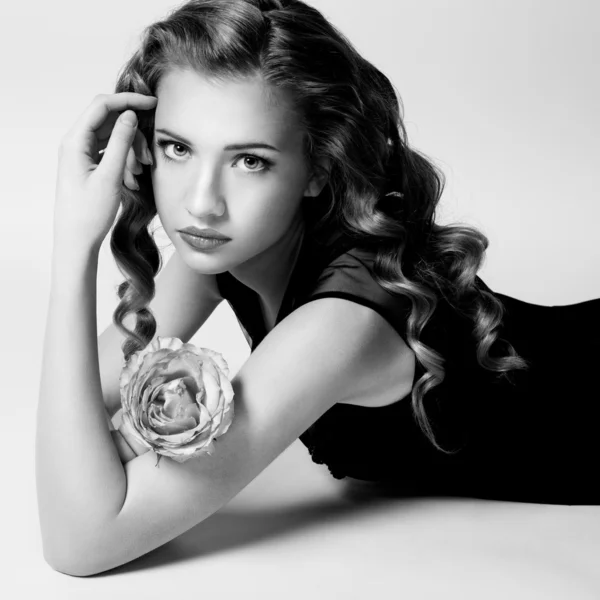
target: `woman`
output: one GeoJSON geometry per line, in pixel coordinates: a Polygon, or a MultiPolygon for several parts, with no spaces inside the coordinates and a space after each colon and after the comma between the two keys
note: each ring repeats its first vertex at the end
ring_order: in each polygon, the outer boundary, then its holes
{"type": "Polygon", "coordinates": [[[48,317],[37,428],[36,463],[39,509],[46,561],[58,570],[79,575],[96,573],[132,560],[183,533],[221,508],[299,436],[315,462],[326,464],[334,477],[373,481],[382,491],[454,494],[530,502],[600,504],[593,480],[587,474],[598,458],[592,439],[598,410],[586,393],[586,377],[600,355],[600,299],[564,306],[537,306],[490,290],[477,275],[489,240],[469,226],[439,226],[434,219],[444,180],[431,163],[408,146],[394,87],[315,9],[298,1],[198,0],[187,3],[146,30],[141,45],[122,70],[114,95],[98,96],[66,135],[61,146],[55,210],[52,292],[48,317]],[[252,353],[233,380],[236,415],[230,430],[218,440],[216,455],[180,464],[165,459],[156,470],[154,457],[131,441],[133,453],[105,427],[104,405],[116,407],[117,366],[160,334],[188,338],[223,298],[231,304],[252,346],[252,353]],[[96,353],[95,282],[99,247],[113,225],[110,249],[127,280],[121,285],[114,323],[128,338],[119,357],[113,348],[96,353]],[[149,310],[161,257],[147,227],[157,213],[176,250],[171,272],[187,275],[157,302],[158,318],[149,310]],[[200,241],[182,229],[215,229],[226,241],[200,241]],[[136,315],[135,329],[123,325],[128,315],[136,315]]]}

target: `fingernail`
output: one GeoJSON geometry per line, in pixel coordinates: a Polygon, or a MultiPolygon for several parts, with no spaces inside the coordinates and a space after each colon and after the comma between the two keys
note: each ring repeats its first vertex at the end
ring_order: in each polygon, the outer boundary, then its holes
{"type": "Polygon", "coordinates": [[[133,126],[137,125],[137,118],[134,112],[128,112],[124,113],[120,116],[120,120],[124,123],[133,126]]]}
{"type": "Polygon", "coordinates": [[[153,159],[149,149],[147,147],[144,149],[144,153],[146,158],[150,165],[153,165],[153,159]]]}

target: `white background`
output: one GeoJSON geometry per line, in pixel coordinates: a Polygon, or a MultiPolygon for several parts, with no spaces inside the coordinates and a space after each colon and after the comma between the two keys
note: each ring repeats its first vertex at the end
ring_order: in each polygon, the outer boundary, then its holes
{"type": "MultiPolygon", "coordinates": [[[[1,258],[2,398],[0,409],[4,439],[2,513],[4,524],[1,567],[11,599],[42,592],[45,597],[125,597],[139,591],[149,598],[178,594],[287,598],[383,597],[600,598],[600,513],[597,507],[558,507],[464,500],[407,502],[367,511],[346,505],[324,467],[313,464],[298,440],[226,508],[183,536],[112,576],[80,580],[55,573],[43,562],[36,510],[34,467],[34,427],[50,271],[53,206],[58,144],[64,133],[97,93],[112,93],[118,70],[133,51],[141,29],[177,5],[158,0],[34,1],[2,3],[0,126],[0,168],[2,176],[1,258]]],[[[448,180],[439,211],[439,222],[461,221],[479,227],[491,241],[480,276],[494,290],[534,303],[549,305],[573,303],[600,297],[600,205],[597,188],[600,134],[598,61],[600,50],[600,4],[594,0],[394,0],[315,0],[311,1],[395,84],[403,100],[409,141],[443,168],[448,180]]],[[[227,304],[223,302],[191,342],[223,352],[234,373],[248,356],[248,348],[227,304]]],[[[116,287],[121,281],[106,240],[101,253],[98,278],[98,332],[108,326],[117,302],[116,287]]]]}

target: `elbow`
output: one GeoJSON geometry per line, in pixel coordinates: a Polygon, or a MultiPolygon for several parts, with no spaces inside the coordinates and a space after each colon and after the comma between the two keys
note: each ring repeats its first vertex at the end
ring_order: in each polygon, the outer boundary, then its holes
{"type": "Polygon", "coordinates": [[[55,571],[67,575],[78,577],[83,577],[95,574],[88,569],[84,568],[80,561],[74,558],[70,552],[62,552],[50,551],[44,546],[43,556],[46,563],[55,571]]]}
{"type": "Polygon", "coordinates": [[[75,577],[87,577],[98,574],[106,570],[98,567],[97,563],[92,562],[83,557],[74,558],[73,556],[61,557],[44,552],[44,561],[55,571],[67,575],[75,577]]]}
{"type": "Polygon", "coordinates": [[[114,532],[113,520],[106,517],[99,519],[90,514],[73,517],[73,510],[66,509],[59,511],[56,505],[46,502],[40,496],[39,507],[39,517],[43,557],[46,563],[55,571],[68,575],[82,577],[98,574],[109,569],[113,566],[114,532]]]}
{"type": "Polygon", "coordinates": [[[43,557],[45,561],[53,570],[63,574],[78,577],[86,577],[99,574],[111,568],[106,563],[99,554],[98,543],[81,543],[66,534],[59,538],[55,539],[53,543],[48,543],[48,540],[43,540],[43,557]]]}
{"type": "Polygon", "coordinates": [[[68,575],[76,577],[85,577],[94,574],[83,571],[76,568],[72,568],[73,565],[69,564],[64,564],[44,556],[45,561],[53,570],[62,574],[68,575]]]}

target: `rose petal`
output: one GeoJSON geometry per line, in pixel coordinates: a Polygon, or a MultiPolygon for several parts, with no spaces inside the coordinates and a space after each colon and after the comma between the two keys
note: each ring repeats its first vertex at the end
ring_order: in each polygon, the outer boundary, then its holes
{"type": "Polygon", "coordinates": [[[129,361],[126,366],[122,371],[120,378],[120,388],[122,396],[125,392],[125,388],[129,385],[131,379],[143,366],[145,370],[151,366],[150,362],[159,360],[164,352],[169,353],[169,349],[162,351],[157,348],[156,351],[152,351],[153,344],[149,344],[147,347],[131,356],[129,361]],[[145,360],[148,355],[153,356],[149,362],[144,365],[145,360]]]}
{"type": "Polygon", "coordinates": [[[129,434],[134,437],[134,439],[145,447],[152,449],[152,445],[142,436],[132,422],[131,416],[127,413],[123,413],[122,418],[121,427],[126,428],[129,434]]]}
{"type": "Polygon", "coordinates": [[[121,381],[122,389],[123,419],[138,436],[146,436],[145,445],[153,447],[160,453],[182,461],[194,456],[211,453],[214,449],[212,442],[217,432],[221,435],[227,431],[233,419],[233,389],[228,378],[229,368],[221,354],[209,349],[199,348],[175,338],[163,338],[159,336],[140,352],[134,354],[123,369],[121,381]]]}
{"type": "Polygon", "coordinates": [[[194,444],[202,443],[204,438],[212,436],[212,427],[211,429],[212,420],[211,416],[205,408],[201,405],[198,406],[200,413],[199,422],[193,430],[181,432],[177,431],[170,434],[164,439],[164,447],[176,447],[194,440],[194,444]]]}
{"type": "Polygon", "coordinates": [[[213,415],[218,410],[221,403],[221,389],[215,377],[207,370],[203,375],[204,386],[205,390],[205,395],[203,403],[213,415]]]}
{"type": "Polygon", "coordinates": [[[171,382],[162,388],[162,395],[164,402],[163,411],[169,418],[174,419],[178,418],[182,413],[186,407],[191,405],[196,406],[195,398],[191,396],[189,391],[181,379],[178,379],[171,382]]]}
{"type": "Polygon", "coordinates": [[[179,419],[176,421],[169,422],[159,425],[154,426],[154,431],[164,436],[185,436],[181,441],[187,441],[186,438],[191,439],[194,434],[193,430],[196,426],[197,422],[193,417],[189,417],[186,419],[179,419]]]}
{"type": "Polygon", "coordinates": [[[229,375],[229,368],[222,354],[208,348],[199,348],[200,353],[210,358],[224,374],[227,378],[229,375]]]}
{"type": "Polygon", "coordinates": [[[224,416],[224,419],[216,436],[216,437],[220,437],[222,435],[227,432],[233,420],[234,413],[233,404],[229,409],[224,416]]]}

